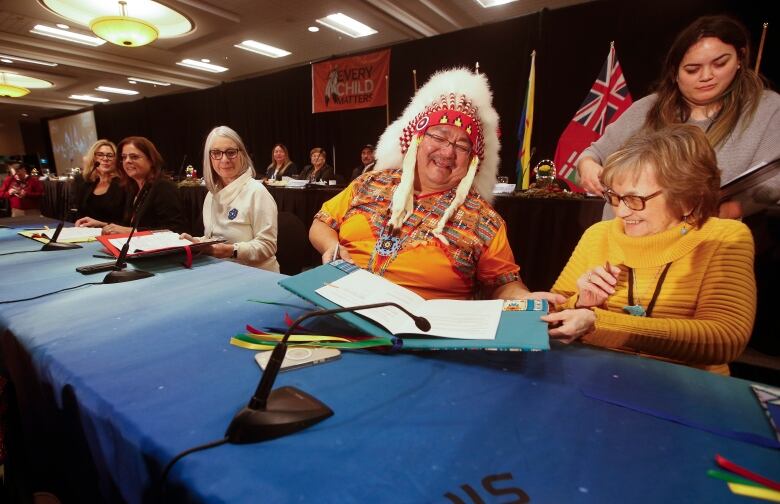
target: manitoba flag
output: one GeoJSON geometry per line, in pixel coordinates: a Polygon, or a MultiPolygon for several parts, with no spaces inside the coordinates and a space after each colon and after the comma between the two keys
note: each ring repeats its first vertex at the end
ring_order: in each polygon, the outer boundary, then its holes
{"type": "Polygon", "coordinates": [[[601,137],[607,125],[616,120],[632,103],[632,99],[627,87],[622,70],[617,59],[613,41],[608,56],[601,70],[599,75],[581,106],[559,139],[555,154],[554,161],[558,171],[558,176],[566,179],[573,187],[576,177],[576,168],[574,164],[582,151],[589,147],[591,143],[601,137]]]}

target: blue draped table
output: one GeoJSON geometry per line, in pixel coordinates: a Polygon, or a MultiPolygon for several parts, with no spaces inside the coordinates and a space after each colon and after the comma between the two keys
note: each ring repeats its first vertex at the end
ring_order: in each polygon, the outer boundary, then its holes
{"type": "MultiPolygon", "coordinates": [[[[715,426],[771,436],[771,427],[745,381],[637,357],[575,345],[556,346],[549,352],[528,353],[467,351],[384,355],[367,352],[346,352],[340,360],[281,374],[276,386],[294,385],[327,403],[336,414],[316,426],[291,436],[255,445],[226,445],[189,455],[178,462],[169,476],[169,502],[444,502],[537,502],[744,502],[729,492],[724,483],[705,476],[717,453],[771,477],[780,474],[779,453],[688,428],[583,396],[585,389],[715,426]]],[[[19,449],[11,454],[9,466],[24,467],[34,489],[49,490],[72,502],[151,502],[163,466],[183,449],[221,438],[234,413],[248,401],[261,374],[250,351],[231,346],[228,340],[247,325],[281,326],[285,310],[295,317],[305,305],[276,285],[279,275],[205,257],[196,258],[191,271],[180,266],[176,256],[135,263],[156,276],[124,284],[89,286],[27,302],[0,305],[0,365],[16,389],[12,407],[20,415],[19,449]],[[290,302],[302,308],[256,304],[249,299],[290,302]]],[[[77,274],[74,267],[100,261],[91,257],[98,245],[88,243],[83,249],[0,256],[0,297],[5,300],[32,296],[102,278],[77,274]]],[[[16,230],[0,229],[0,252],[35,249],[39,244],[16,235],[16,230]]]]}

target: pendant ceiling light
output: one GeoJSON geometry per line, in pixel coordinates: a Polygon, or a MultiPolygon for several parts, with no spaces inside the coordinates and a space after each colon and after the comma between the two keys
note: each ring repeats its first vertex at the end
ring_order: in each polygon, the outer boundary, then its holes
{"type": "Polygon", "coordinates": [[[37,0],[45,7],[52,12],[74,23],[87,26],[101,39],[123,47],[140,47],[156,40],[177,37],[190,33],[193,29],[193,23],[185,16],[173,9],[154,0],[122,0],[118,1],[96,0],[37,0]]]}
{"type": "Polygon", "coordinates": [[[28,94],[30,90],[24,87],[14,85],[7,82],[6,77],[6,73],[0,71],[0,97],[9,97],[14,98],[24,96],[28,94]]]}
{"type": "Polygon", "coordinates": [[[90,28],[97,36],[105,40],[114,44],[126,47],[136,47],[145,45],[157,39],[160,33],[155,26],[143,20],[127,16],[126,5],[126,1],[119,1],[120,16],[101,16],[91,21],[90,28]]]}

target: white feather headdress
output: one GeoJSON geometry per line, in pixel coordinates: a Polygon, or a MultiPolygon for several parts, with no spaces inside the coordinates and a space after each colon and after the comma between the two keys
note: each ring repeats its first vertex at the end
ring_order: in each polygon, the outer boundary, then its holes
{"type": "Polygon", "coordinates": [[[412,139],[408,135],[409,127],[414,125],[415,119],[432,104],[440,101],[442,96],[455,95],[459,100],[463,97],[472,104],[476,110],[482,129],[483,147],[476,174],[472,185],[482,197],[490,203],[493,199],[492,192],[498,171],[499,150],[500,146],[498,135],[499,117],[492,105],[492,94],[487,78],[483,75],[478,75],[465,68],[456,68],[435,73],[426,84],[419,89],[399,118],[390,125],[380,137],[376,151],[377,162],[376,169],[401,168],[403,159],[412,139]]]}

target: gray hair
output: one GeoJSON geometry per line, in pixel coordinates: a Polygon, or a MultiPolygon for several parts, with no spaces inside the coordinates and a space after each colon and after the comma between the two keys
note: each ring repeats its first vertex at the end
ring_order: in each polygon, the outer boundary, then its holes
{"type": "Polygon", "coordinates": [[[210,192],[215,193],[219,191],[222,187],[220,180],[212,166],[209,152],[214,141],[219,137],[224,137],[230,139],[237,145],[244,169],[241,173],[241,176],[247,169],[250,170],[253,178],[255,177],[255,170],[244,143],[240,136],[234,130],[227,126],[218,126],[211,130],[205,142],[203,160],[203,174],[207,188],[210,192]]]}

